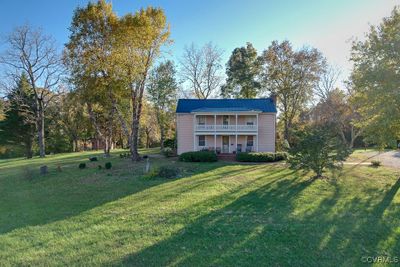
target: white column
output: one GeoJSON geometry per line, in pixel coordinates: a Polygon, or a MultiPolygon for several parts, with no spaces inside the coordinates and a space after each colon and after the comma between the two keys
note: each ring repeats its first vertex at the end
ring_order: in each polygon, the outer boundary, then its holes
{"type": "Polygon", "coordinates": [[[235,123],[236,127],[236,133],[237,131],[238,117],[238,116],[239,115],[235,114],[236,120],[236,125],[235,123]]]}

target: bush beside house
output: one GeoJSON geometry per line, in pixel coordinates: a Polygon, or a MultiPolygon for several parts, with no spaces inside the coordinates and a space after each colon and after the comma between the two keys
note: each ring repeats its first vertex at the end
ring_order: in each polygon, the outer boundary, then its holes
{"type": "Polygon", "coordinates": [[[240,162],[274,162],[284,160],[288,159],[287,158],[287,153],[283,152],[278,152],[274,153],[270,152],[241,152],[236,155],[236,160],[240,162]]]}
{"type": "Polygon", "coordinates": [[[215,152],[211,151],[194,151],[192,152],[187,152],[183,153],[179,156],[179,160],[185,162],[214,162],[218,160],[216,155],[215,152]]]}

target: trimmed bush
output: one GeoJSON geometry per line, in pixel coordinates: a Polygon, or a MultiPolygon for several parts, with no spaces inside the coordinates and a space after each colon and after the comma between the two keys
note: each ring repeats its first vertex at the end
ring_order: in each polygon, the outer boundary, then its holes
{"type": "Polygon", "coordinates": [[[106,164],[105,162],[105,169],[111,169],[112,167],[112,163],[111,162],[107,162],[106,164]]]}
{"type": "Polygon", "coordinates": [[[162,152],[164,155],[164,156],[169,157],[171,157],[175,155],[174,150],[170,147],[165,147],[162,152]]]}
{"type": "Polygon", "coordinates": [[[158,176],[162,178],[170,179],[175,178],[179,175],[179,169],[175,168],[177,167],[166,166],[162,166],[158,168],[157,175],[158,176]]]}
{"type": "Polygon", "coordinates": [[[89,159],[91,162],[98,161],[97,157],[90,157],[89,159]]]}
{"type": "Polygon", "coordinates": [[[170,147],[169,148],[173,149],[175,148],[176,140],[175,138],[170,138],[172,139],[168,139],[164,140],[163,144],[164,146],[164,148],[170,147]]]}
{"type": "Polygon", "coordinates": [[[283,160],[287,159],[287,153],[283,152],[271,153],[273,152],[241,152],[236,155],[236,160],[242,162],[274,162],[283,160]]]}
{"type": "Polygon", "coordinates": [[[85,169],[86,167],[86,163],[80,163],[78,167],[80,168],[78,169],[85,169]]]}
{"type": "Polygon", "coordinates": [[[185,162],[214,162],[218,160],[216,155],[215,152],[211,151],[195,151],[193,152],[187,152],[183,153],[179,156],[179,160],[185,162]]]}

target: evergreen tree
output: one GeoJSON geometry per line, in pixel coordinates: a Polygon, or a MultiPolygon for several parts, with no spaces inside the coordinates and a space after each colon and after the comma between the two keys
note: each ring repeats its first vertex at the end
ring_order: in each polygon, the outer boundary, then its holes
{"type": "Polygon", "coordinates": [[[25,74],[22,74],[15,88],[6,96],[9,101],[9,106],[5,112],[5,119],[0,122],[0,142],[4,145],[10,145],[15,149],[19,147],[23,147],[25,151],[25,156],[28,158],[32,158],[33,154],[32,147],[35,134],[35,116],[34,111],[35,99],[28,80],[25,74]]]}

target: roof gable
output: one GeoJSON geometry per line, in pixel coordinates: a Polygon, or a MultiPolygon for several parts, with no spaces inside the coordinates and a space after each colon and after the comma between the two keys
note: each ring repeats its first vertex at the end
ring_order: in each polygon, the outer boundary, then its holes
{"type": "Polygon", "coordinates": [[[272,98],[261,98],[259,99],[179,99],[176,111],[178,113],[205,112],[242,112],[251,111],[268,112],[277,113],[276,108],[272,98]]]}

